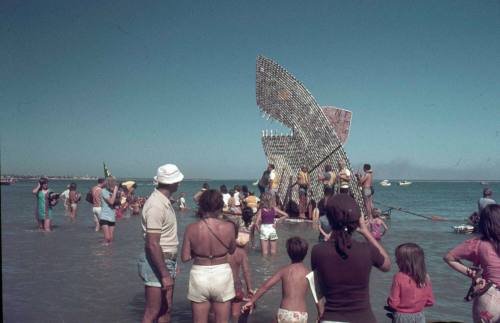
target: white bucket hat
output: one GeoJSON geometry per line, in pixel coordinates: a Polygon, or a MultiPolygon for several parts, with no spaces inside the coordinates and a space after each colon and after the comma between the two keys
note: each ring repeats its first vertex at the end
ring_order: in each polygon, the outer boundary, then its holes
{"type": "Polygon", "coordinates": [[[177,183],[182,181],[184,177],[176,165],[172,164],[166,164],[164,165],[159,167],[157,171],[157,175],[154,178],[154,182],[157,183],[168,184],[172,184],[177,183]]]}

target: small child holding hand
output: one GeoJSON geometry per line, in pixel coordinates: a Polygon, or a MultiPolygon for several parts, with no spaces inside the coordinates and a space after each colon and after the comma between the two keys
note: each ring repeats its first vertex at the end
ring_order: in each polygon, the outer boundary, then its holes
{"type": "Polygon", "coordinates": [[[291,322],[300,323],[306,323],[308,318],[307,307],[305,299],[309,286],[306,276],[311,270],[304,266],[303,261],[308,251],[308,245],[306,241],[299,237],[293,237],[288,239],[286,245],[288,254],[292,263],[282,268],[274,275],[265,282],[257,291],[250,301],[243,306],[242,311],[249,311],[254,307],[254,303],[269,289],[279,282],[282,281],[282,293],[283,297],[276,318],[278,323],[287,323],[291,322]]]}

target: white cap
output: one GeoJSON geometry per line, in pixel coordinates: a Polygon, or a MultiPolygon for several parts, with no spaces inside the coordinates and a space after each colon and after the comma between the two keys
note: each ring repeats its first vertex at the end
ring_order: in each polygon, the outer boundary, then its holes
{"type": "Polygon", "coordinates": [[[157,175],[154,178],[154,182],[157,183],[168,184],[172,184],[177,183],[182,181],[184,177],[176,165],[172,164],[166,164],[164,165],[159,167],[157,171],[157,175]]]}

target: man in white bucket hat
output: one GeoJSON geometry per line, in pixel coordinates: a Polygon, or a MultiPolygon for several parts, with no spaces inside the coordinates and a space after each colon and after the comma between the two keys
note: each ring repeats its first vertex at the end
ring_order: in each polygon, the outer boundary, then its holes
{"type": "Polygon", "coordinates": [[[173,301],[173,292],[177,266],[176,262],[178,243],[176,216],[169,197],[178,190],[179,183],[185,178],[176,165],[172,164],[167,164],[158,168],[157,174],[154,178],[156,188],[146,202],[142,212],[142,224],[145,240],[145,252],[139,259],[138,266],[139,274],[144,281],[146,300],[143,323],[156,321],[161,322],[171,322],[171,309],[173,301]]]}

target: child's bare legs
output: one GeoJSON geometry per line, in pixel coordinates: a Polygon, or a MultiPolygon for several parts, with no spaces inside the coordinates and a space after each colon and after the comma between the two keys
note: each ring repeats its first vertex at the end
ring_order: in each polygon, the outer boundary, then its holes
{"type": "Polygon", "coordinates": [[[96,214],[94,214],[95,230],[96,232],[100,231],[100,226],[98,216],[97,218],[96,214]]]}
{"type": "Polygon", "coordinates": [[[76,214],[77,210],[76,204],[72,204],[70,208],[70,217],[73,222],[75,222],[76,218],[76,214]]]}
{"type": "Polygon", "coordinates": [[[109,244],[112,242],[113,236],[113,231],[114,229],[111,225],[111,227],[108,225],[102,225],[101,227],[104,234],[104,242],[105,244],[109,244]]]}
{"type": "Polygon", "coordinates": [[[231,310],[232,322],[236,323],[237,322],[239,321],[239,318],[241,314],[241,303],[238,301],[231,303],[231,310]]]}
{"type": "Polygon", "coordinates": [[[277,240],[272,240],[271,242],[270,240],[271,254],[272,256],[276,255],[277,251],[277,240]]]}
{"type": "Polygon", "coordinates": [[[261,240],[261,246],[262,254],[263,256],[267,256],[268,252],[269,245],[268,247],[269,242],[270,241],[261,239],[260,242],[261,240]]]}
{"type": "Polygon", "coordinates": [[[43,223],[44,230],[47,232],[50,232],[51,230],[51,220],[49,219],[45,219],[43,223]]]}

